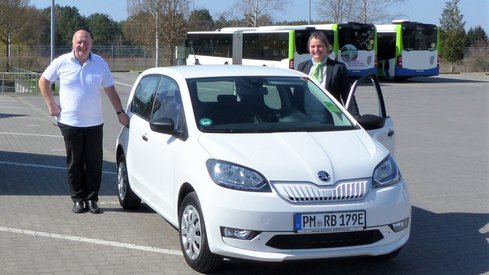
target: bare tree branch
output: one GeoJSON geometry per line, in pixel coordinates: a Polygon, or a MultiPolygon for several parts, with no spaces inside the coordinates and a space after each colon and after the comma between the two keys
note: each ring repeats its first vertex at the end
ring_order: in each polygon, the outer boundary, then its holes
{"type": "Polygon", "coordinates": [[[240,11],[243,15],[248,25],[255,27],[261,25],[259,20],[271,21],[272,16],[271,15],[272,11],[284,11],[287,5],[291,4],[291,0],[243,0],[235,5],[234,9],[240,11]]]}
{"type": "Polygon", "coordinates": [[[318,17],[326,21],[337,23],[343,23],[349,21],[364,23],[382,23],[388,21],[392,21],[393,18],[399,15],[390,15],[387,11],[388,7],[398,3],[405,3],[407,0],[317,0],[315,3],[318,17]]]}
{"type": "Polygon", "coordinates": [[[340,23],[348,21],[352,17],[352,13],[353,7],[355,0],[318,0],[314,2],[316,6],[316,11],[318,18],[328,22],[340,23]]]}

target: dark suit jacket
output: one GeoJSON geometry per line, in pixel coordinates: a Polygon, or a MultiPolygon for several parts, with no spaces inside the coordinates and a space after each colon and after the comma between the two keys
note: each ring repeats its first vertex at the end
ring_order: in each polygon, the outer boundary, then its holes
{"type": "MultiPolygon", "coordinates": [[[[345,104],[347,100],[350,89],[350,84],[348,76],[348,72],[346,67],[343,63],[327,58],[326,63],[326,89],[338,100],[343,104],[345,104]]],[[[302,71],[308,75],[313,64],[311,59],[308,60],[303,62],[298,65],[297,70],[302,71]]],[[[355,98],[352,98],[352,102],[348,109],[350,113],[356,117],[359,116],[359,112],[357,104],[355,98]]]]}

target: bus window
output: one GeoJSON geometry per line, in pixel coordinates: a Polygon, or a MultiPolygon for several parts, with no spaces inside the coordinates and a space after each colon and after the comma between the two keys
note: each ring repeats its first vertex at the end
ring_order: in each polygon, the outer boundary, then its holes
{"type": "Polygon", "coordinates": [[[199,55],[208,55],[220,57],[232,57],[232,33],[210,34],[206,35],[206,34],[195,35],[191,33],[187,34],[187,39],[191,48],[191,53],[199,55]]]}
{"type": "Polygon", "coordinates": [[[243,32],[243,59],[247,59],[270,60],[279,61],[288,58],[289,37],[288,32],[264,33],[249,33],[243,32]]]}

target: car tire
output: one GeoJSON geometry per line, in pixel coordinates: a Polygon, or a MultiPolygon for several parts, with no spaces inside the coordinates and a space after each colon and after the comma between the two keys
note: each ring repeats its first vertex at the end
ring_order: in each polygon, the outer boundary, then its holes
{"type": "Polygon", "coordinates": [[[181,248],[185,259],[188,265],[195,270],[202,273],[212,272],[218,270],[221,265],[223,260],[222,256],[217,255],[211,252],[209,248],[207,235],[203,216],[198,198],[195,192],[191,192],[185,196],[181,204],[179,212],[179,239],[181,248]]]}
{"type": "Polygon", "coordinates": [[[118,162],[117,177],[117,182],[118,196],[119,202],[122,207],[127,210],[133,210],[139,208],[141,204],[141,200],[131,189],[128,177],[127,171],[127,167],[125,159],[123,155],[121,155],[118,162]]]}

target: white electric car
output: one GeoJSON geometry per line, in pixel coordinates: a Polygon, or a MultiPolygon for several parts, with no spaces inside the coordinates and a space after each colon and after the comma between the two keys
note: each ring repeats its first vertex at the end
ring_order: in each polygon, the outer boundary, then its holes
{"type": "MultiPolygon", "coordinates": [[[[181,247],[186,262],[198,272],[208,272],[218,269],[224,258],[238,258],[261,261],[278,261],[358,256],[394,257],[407,242],[410,234],[411,208],[407,187],[393,156],[393,125],[386,113],[376,76],[366,77],[367,81],[352,86],[358,101],[362,101],[362,93],[371,82],[373,94],[380,98],[372,104],[380,103],[377,114],[364,114],[356,120],[332,96],[304,74],[293,70],[254,66],[226,65],[203,65],[155,68],[144,71],[135,82],[127,106],[130,125],[122,129],[117,140],[118,192],[120,204],[125,209],[136,209],[143,201],[178,229],[181,247]]],[[[364,96],[368,105],[373,103],[372,96],[364,96]]]]}

